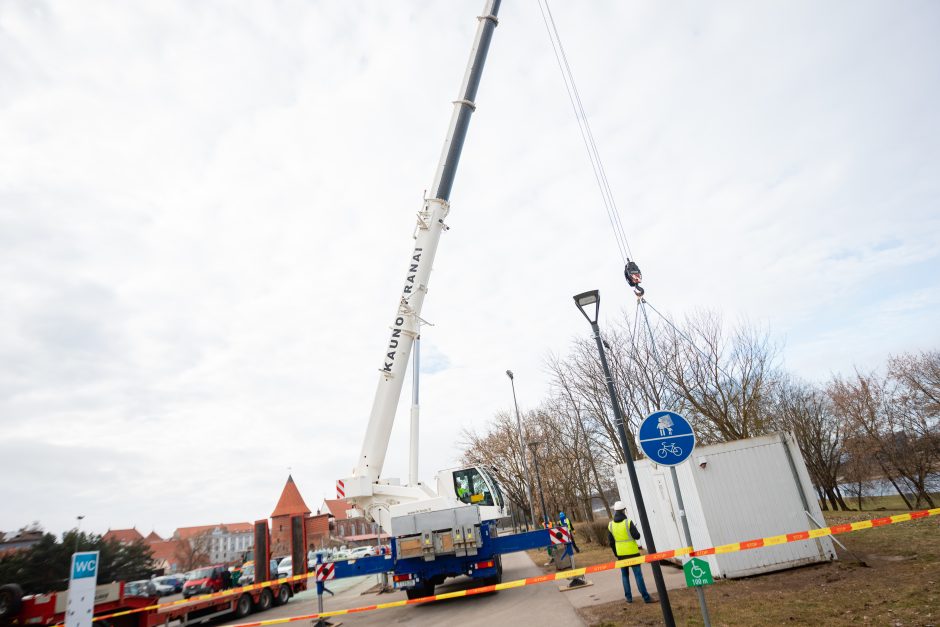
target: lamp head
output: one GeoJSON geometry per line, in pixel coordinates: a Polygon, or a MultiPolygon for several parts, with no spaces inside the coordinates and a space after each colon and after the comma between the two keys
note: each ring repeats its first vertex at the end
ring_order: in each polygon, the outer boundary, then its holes
{"type": "Polygon", "coordinates": [[[509,380],[513,380],[513,373],[511,370],[507,370],[506,373],[506,375],[511,379],[509,380]]]}
{"type": "Polygon", "coordinates": [[[600,297],[598,290],[592,290],[574,296],[575,303],[581,312],[592,326],[597,323],[600,297]]]}

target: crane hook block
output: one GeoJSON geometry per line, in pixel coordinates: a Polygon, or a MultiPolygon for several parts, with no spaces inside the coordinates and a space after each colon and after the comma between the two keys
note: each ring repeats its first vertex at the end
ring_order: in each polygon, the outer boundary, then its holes
{"type": "Polygon", "coordinates": [[[633,260],[629,260],[625,267],[624,274],[626,280],[630,286],[630,287],[635,288],[642,282],[642,274],[637,264],[633,260]]]}

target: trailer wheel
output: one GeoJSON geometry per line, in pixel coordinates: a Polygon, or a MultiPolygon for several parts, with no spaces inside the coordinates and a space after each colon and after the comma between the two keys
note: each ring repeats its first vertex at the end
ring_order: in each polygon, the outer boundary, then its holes
{"type": "Polygon", "coordinates": [[[434,584],[430,582],[421,582],[413,587],[406,589],[406,596],[408,600],[412,600],[432,596],[434,593],[434,584]]]}
{"type": "Polygon", "coordinates": [[[6,619],[15,615],[20,611],[23,594],[21,587],[16,584],[6,584],[0,587],[0,619],[6,619]]]}
{"type": "Polygon", "coordinates": [[[494,585],[502,583],[503,577],[503,567],[501,557],[501,555],[497,555],[496,558],[497,574],[491,578],[492,584],[494,585]]]}
{"type": "Polygon", "coordinates": [[[261,591],[257,604],[258,611],[265,611],[271,608],[273,604],[273,595],[269,588],[266,588],[261,591]]]}
{"type": "Polygon", "coordinates": [[[291,596],[291,592],[289,584],[283,584],[279,587],[274,603],[276,605],[282,605],[286,604],[289,600],[291,596]]]}
{"type": "Polygon", "coordinates": [[[244,593],[239,597],[235,611],[235,616],[238,618],[243,618],[252,612],[252,600],[250,594],[244,593]]]}

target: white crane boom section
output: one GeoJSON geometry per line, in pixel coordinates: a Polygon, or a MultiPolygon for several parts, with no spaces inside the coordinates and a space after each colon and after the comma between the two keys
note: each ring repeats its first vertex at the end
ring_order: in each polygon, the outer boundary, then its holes
{"type": "Polygon", "coordinates": [[[379,379],[360,455],[351,477],[341,480],[337,487],[342,486],[347,501],[365,510],[387,530],[390,506],[398,504],[435,498],[433,491],[423,485],[401,486],[395,481],[380,481],[397,409],[414,340],[420,332],[420,317],[431,271],[442,231],[447,230],[444,220],[449,212],[449,197],[470,118],[475,108],[474,100],[491,39],[496,25],[500,0],[487,0],[479,22],[458,98],[454,103],[453,112],[432,187],[433,197],[426,199],[418,217],[414,237],[415,241],[387,346],[384,351],[379,379]]]}
{"type": "Polygon", "coordinates": [[[380,477],[414,339],[419,332],[419,319],[427,291],[428,282],[442,231],[446,229],[444,220],[449,211],[448,197],[470,115],[475,107],[470,97],[475,96],[482,64],[492,31],[498,0],[489,0],[478,26],[468,65],[461,86],[459,99],[454,102],[453,112],[432,187],[436,197],[427,199],[418,217],[414,246],[405,278],[401,296],[380,370],[380,375],[360,456],[353,475],[367,478],[374,482],[380,477]]]}

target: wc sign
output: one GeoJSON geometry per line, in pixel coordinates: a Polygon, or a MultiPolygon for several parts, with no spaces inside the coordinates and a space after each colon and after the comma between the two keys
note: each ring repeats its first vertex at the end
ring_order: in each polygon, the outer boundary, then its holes
{"type": "Polygon", "coordinates": [[[65,627],[91,627],[94,613],[94,605],[98,570],[99,560],[99,551],[73,553],[65,619],[65,627]]]}
{"type": "Polygon", "coordinates": [[[87,552],[85,553],[79,553],[74,556],[72,570],[72,579],[78,579],[88,577],[97,577],[98,552],[87,552]]]}

